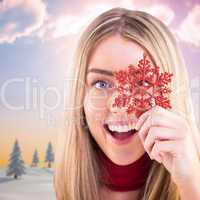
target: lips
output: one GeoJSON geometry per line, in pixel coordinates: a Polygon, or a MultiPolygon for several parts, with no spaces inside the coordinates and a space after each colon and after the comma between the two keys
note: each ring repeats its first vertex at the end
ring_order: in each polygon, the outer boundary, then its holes
{"type": "Polygon", "coordinates": [[[104,124],[104,129],[116,139],[119,140],[124,140],[134,135],[137,131],[136,129],[132,129],[128,131],[124,132],[119,132],[110,130],[108,124],[104,124]]]}

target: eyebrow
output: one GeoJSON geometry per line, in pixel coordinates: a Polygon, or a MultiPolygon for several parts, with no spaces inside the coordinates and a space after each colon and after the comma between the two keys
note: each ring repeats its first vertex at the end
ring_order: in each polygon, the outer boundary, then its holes
{"type": "Polygon", "coordinates": [[[87,72],[87,74],[90,73],[96,73],[103,74],[109,76],[113,76],[113,72],[112,71],[95,68],[91,68],[93,69],[89,69],[87,72]]]}

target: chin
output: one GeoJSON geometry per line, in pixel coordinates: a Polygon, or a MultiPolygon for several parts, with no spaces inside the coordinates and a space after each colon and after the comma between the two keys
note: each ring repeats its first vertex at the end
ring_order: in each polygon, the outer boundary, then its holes
{"type": "Polygon", "coordinates": [[[137,146],[129,146],[129,149],[127,145],[127,148],[124,149],[120,148],[116,148],[108,147],[106,152],[105,153],[109,159],[113,161],[115,164],[120,165],[127,165],[132,163],[142,156],[145,152],[144,149],[139,149],[135,147],[137,146]]]}

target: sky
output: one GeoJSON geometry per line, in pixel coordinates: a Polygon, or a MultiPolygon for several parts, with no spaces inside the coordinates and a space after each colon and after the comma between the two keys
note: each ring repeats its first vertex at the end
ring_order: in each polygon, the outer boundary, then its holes
{"type": "Polygon", "coordinates": [[[51,141],[56,151],[56,140],[63,123],[65,97],[64,94],[66,87],[67,70],[71,65],[78,38],[84,29],[94,17],[105,11],[114,7],[122,7],[135,10],[143,10],[155,16],[165,23],[175,36],[183,53],[189,74],[192,96],[195,107],[196,120],[200,123],[200,61],[198,60],[200,53],[200,0],[184,0],[180,1],[168,0],[77,0],[70,1],[66,0],[0,0],[0,92],[0,166],[6,166],[15,139],[18,139],[23,154],[22,155],[26,163],[30,163],[35,148],[37,148],[42,162],[48,142],[51,141]]]}

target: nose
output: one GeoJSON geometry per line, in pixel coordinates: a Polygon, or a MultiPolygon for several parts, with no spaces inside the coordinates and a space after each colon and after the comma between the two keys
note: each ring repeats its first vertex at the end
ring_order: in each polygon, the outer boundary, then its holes
{"type": "Polygon", "coordinates": [[[114,114],[122,117],[122,120],[131,120],[131,122],[135,122],[139,119],[137,118],[142,114],[136,110],[128,114],[127,111],[127,107],[125,106],[119,107],[117,106],[113,106],[114,103],[117,103],[115,101],[119,94],[116,90],[109,98],[107,104],[108,102],[108,107],[110,112],[114,114]]]}
{"type": "Polygon", "coordinates": [[[108,99],[107,104],[109,111],[113,113],[119,113],[126,112],[126,107],[122,106],[120,107],[116,105],[115,107],[114,105],[116,102],[117,97],[119,96],[119,92],[115,91],[114,91],[108,99]]]}

